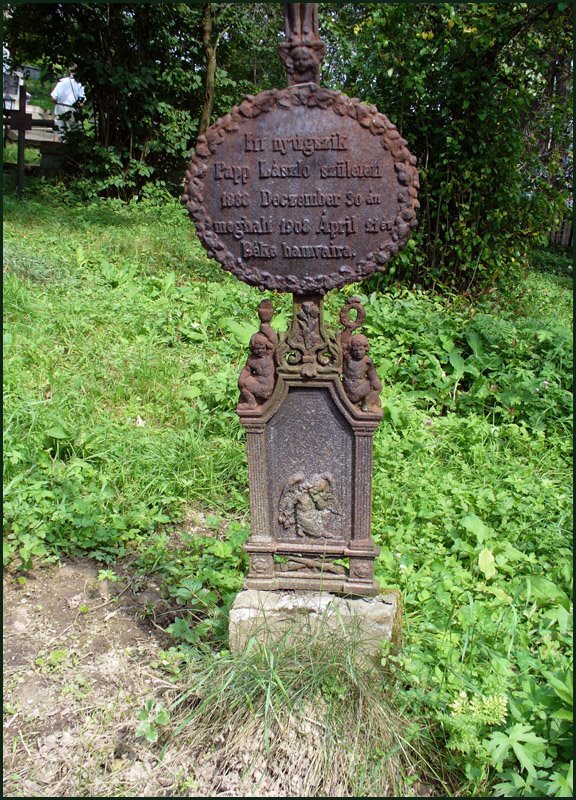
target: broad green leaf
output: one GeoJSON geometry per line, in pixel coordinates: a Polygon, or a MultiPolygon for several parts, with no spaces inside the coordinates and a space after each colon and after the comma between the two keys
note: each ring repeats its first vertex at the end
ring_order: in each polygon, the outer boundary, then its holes
{"type": "Polygon", "coordinates": [[[566,721],[573,723],[573,711],[566,709],[559,709],[552,712],[550,715],[552,718],[566,721]]]}
{"type": "Polygon", "coordinates": [[[179,327],[178,330],[182,336],[191,341],[206,342],[207,340],[207,334],[197,331],[187,327],[179,327]]]}
{"type": "Polygon", "coordinates": [[[542,746],[546,744],[546,740],[536,735],[531,726],[522,723],[518,723],[507,729],[505,733],[495,732],[487,742],[488,749],[491,754],[491,763],[499,772],[502,768],[504,762],[507,758],[511,748],[523,768],[527,771],[530,776],[536,778],[535,764],[540,764],[544,753],[542,746]]]}
{"type": "Polygon", "coordinates": [[[69,434],[67,434],[63,427],[59,425],[54,425],[45,431],[45,435],[52,438],[59,440],[64,440],[68,438],[69,434]]]}
{"type": "Polygon", "coordinates": [[[155,743],[158,739],[158,730],[154,726],[154,725],[147,721],[141,721],[138,725],[135,733],[136,737],[144,737],[151,743],[155,743]]]}
{"type": "Polygon", "coordinates": [[[505,542],[503,551],[500,557],[497,557],[497,563],[501,563],[504,564],[508,561],[526,561],[527,557],[525,553],[519,550],[509,543],[510,542],[505,542]],[[499,558],[503,559],[500,562],[499,558]]]}
{"type": "Polygon", "coordinates": [[[482,590],[487,592],[491,594],[499,600],[505,603],[510,604],[512,603],[512,597],[505,592],[497,586],[482,586],[482,590]]]}
{"type": "Polygon", "coordinates": [[[512,748],[521,765],[521,767],[527,771],[532,777],[536,778],[536,769],[530,753],[521,742],[516,741],[512,743],[512,748]]]}
{"type": "Polygon", "coordinates": [[[567,610],[563,606],[559,606],[556,610],[556,616],[560,633],[566,635],[568,631],[568,627],[571,621],[571,617],[567,610]]]}
{"type": "Polygon", "coordinates": [[[184,579],[178,587],[172,590],[172,592],[177,598],[183,602],[187,601],[192,597],[196,597],[202,590],[202,582],[194,579],[184,579]]]}
{"type": "Polygon", "coordinates": [[[218,557],[223,559],[230,558],[232,554],[232,547],[230,543],[225,541],[215,540],[210,543],[209,549],[211,553],[218,557]]]}
{"type": "Polygon", "coordinates": [[[245,346],[249,344],[251,337],[256,331],[255,325],[246,323],[240,323],[231,318],[222,320],[222,326],[230,332],[239,343],[245,346]]]}
{"type": "Polygon", "coordinates": [[[483,543],[489,534],[491,529],[475,514],[468,514],[461,519],[461,523],[465,529],[472,533],[476,536],[478,543],[483,543]]]}
{"type": "Polygon", "coordinates": [[[535,575],[527,578],[527,585],[530,591],[530,599],[536,602],[540,606],[561,604],[568,611],[570,607],[570,600],[567,594],[558,586],[552,581],[540,575],[535,575]]]}
{"type": "Polygon", "coordinates": [[[480,570],[481,570],[487,579],[493,578],[497,573],[495,566],[495,560],[492,552],[487,548],[485,548],[480,552],[478,561],[480,570]]]}
{"type": "Polygon", "coordinates": [[[383,406],[383,411],[385,415],[388,414],[389,418],[392,423],[394,427],[398,427],[400,420],[400,413],[397,407],[389,403],[385,403],[383,406]]]}
{"type": "Polygon", "coordinates": [[[545,740],[535,734],[531,725],[527,725],[523,723],[517,723],[505,731],[509,734],[511,741],[518,741],[531,744],[545,744],[545,740]]]}
{"type": "Polygon", "coordinates": [[[549,672],[543,672],[543,675],[551,686],[558,697],[570,706],[573,706],[573,685],[570,677],[566,676],[565,680],[561,680],[549,672]]]}
{"type": "Polygon", "coordinates": [[[189,623],[184,619],[179,617],[166,629],[174,638],[191,643],[196,643],[198,639],[197,632],[191,629],[189,623]]]}
{"type": "MultiPolygon", "coordinates": [[[[510,780],[497,783],[494,787],[494,796],[512,797],[514,798],[523,796],[523,789],[526,787],[527,783],[518,773],[508,773],[510,780]]],[[[528,778],[528,782],[532,779],[528,778]]]]}
{"type": "Polygon", "coordinates": [[[160,725],[168,725],[170,722],[170,716],[165,708],[161,708],[157,713],[154,720],[155,724],[160,725]]]}
{"type": "Polygon", "coordinates": [[[204,394],[205,390],[204,390],[198,386],[191,386],[185,388],[181,390],[182,397],[192,400],[204,394]]]}
{"type": "Polygon", "coordinates": [[[456,351],[452,351],[449,355],[450,362],[454,369],[453,377],[457,377],[460,378],[464,373],[466,365],[464,360],[460,354],[456,351]]]}
{"type": "Polygon", "coordinates": [[[466,334],[466,339],[476,357],[479,358],[483,357],[484,353],[482,347],[480,334],[474,330],[469,330],[466,334]]]}
{"type": "Polygon", "coordinates": [[[550,777],[550,788],[549,793],[556,797],[573,797],[573,761],[570,761],[565,774],[559,771],[552,773],[550,777]]]}
{"type": "Polygon", "coordinates": [[[454,349],[454,342],[452,338],[447,334],[439,330],[438,335],[444,349],[449,353],[455,352],[454,349]]]}
{"type": "Polygon", "coordinates": [[[503,763],[507,757],[511,746],[510,738],[503,733],[498,731],[492,734],[487,743],[487,748],[491,755],[490,763],[499,771],[501,771],[503,767],[503,763]]]}

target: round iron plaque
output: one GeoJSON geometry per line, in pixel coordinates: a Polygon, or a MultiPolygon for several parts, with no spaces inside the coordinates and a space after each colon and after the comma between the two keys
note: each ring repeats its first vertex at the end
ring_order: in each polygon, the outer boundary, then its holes
{"type": "Polygon", "coordinates": [[[373,106],[368,106],[337,91],[321,88],[314,84],[304,84],[281,90],[270,90],[247,98],[200,137],[186,174],[184,201],[207,253],[242,281],[265,290],[299,293],[323,293],[383,270],[388,260],[403,247],[416,223],[418,179],[415,160],[394,125],[373,106]]]}

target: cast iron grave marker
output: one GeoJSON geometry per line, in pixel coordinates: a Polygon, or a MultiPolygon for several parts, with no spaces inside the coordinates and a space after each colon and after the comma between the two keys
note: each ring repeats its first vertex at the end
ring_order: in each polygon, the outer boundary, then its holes
{"type": "Polygon", "coordinates": [[[386,267],[386,262],[404,246],[416,221],[418,179],[415,161],[394,125],[374,107],[319,85],[319,66],[326,47],[318,38],[317,4],[286,4],[286,41],[279,48],[287,69],[289,86],[248,97],[200,136],[187,173],[184,198],[200,239],[210,256],[241,280],[264,290],[294,293],[293,316],[289,329],[279,337],[270,325],[274,312],[270,299],[259,306],[260,329],[250,340],[250,355],[239,378],[240,400],[237,411],[247,434],[252,532],[246,547],[251,559],[246,588],[273,589],[316,589],[362,595],[378,594],[374,578],[374,559],[378,551],[370,538],[372,454],[372,436],[382,416],[378,397],[381,385],[370,357],[367,337],[357,331],[366,315],[357,297],[345,303],[341,313],[342,330],[335,334],[323,321],[323,295],[328,291],[362,279],[386,267]]]}

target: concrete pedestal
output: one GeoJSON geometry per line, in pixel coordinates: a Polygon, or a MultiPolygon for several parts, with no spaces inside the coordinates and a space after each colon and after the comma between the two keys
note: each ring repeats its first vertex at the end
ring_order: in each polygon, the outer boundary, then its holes
{"type": "Polygon", "coordinates": [[[360,649],[369,655],[378,655],[382,641],[399,640],[400,596],[394,592],[383,593],[375,597],[365,598],[342,597],[326,592],[265,591],[251,589],[239,593],[230,611],[229,624],[229,646],[232,651],[242,651],[252,636],[269,647],[289,637],[331,637],[340,635],[342,639],[361,643],[360,649]]]}

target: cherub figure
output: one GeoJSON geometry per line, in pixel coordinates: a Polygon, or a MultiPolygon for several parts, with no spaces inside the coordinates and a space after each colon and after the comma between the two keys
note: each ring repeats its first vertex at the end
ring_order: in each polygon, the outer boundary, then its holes
{"type": "Polygon", "coordinates": [[[286,66],[289,76],[296,83],[319,82],[319,60],[313,49],[307,46],[294,46],[290,52],[290,56],[286,59],[286,66]]]}
{"type": "Polygon", "coordinates": [[[368,357],[369,347],[369,340],[362,334],[355,334],[350,337],[347,346],[343,348],[343,387],[348,397],[353,404],[358,406],[364,411],[373,412],[380,410],[379,394],[382,387],[372,360],[368,357]]]}
{"type": "Polygon", "coordinates": [[[250,344],[251,353],[238,379],[238,385],[240,392],[240,403],[237,407],[239,411],[257,408],[271,397],[275,383],[275,368],[273,356],[274,346],[268,337],[262,333],[258,332],[251,337],[250,344]]]}
{"type": "Polygon", "coordinates": [[[315,474],[307,481],[302,473],[298,473],[290,478],[283,490],[279,503],[279,521],[286,529],[292,529],[297,536],[317,538],[333,538],[336,534],[331,526],[332,515],[341,516],[332,487],[332,477],[327,474],[315,474]]]}

